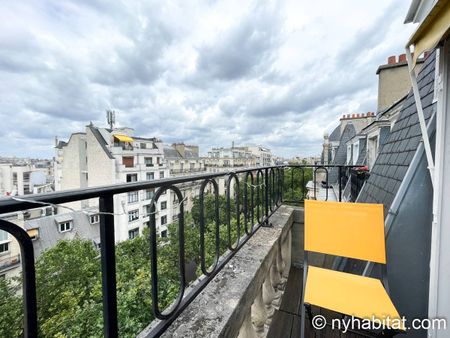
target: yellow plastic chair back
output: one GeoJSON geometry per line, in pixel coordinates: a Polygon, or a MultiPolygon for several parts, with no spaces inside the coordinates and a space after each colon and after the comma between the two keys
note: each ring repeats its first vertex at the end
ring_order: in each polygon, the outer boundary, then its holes
{"type": "Polygon", "coordinates": [[[379,204],[355,203],[332,202],[311,200],[305,200],[305,238],[304,247],[306,251],[309,251],[386,264],[384,224],[384,218],[383,205],[379,204]]]}

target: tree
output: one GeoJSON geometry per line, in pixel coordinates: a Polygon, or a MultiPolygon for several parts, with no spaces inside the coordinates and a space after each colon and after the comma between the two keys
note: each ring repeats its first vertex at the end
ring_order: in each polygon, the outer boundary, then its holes
{"type": "Polygon", "coordinates": [[[0,278],[0,324],[0,337],[21,337],[23,334],[23,306],[22,297],[18,293],[21,286],[14,280],[9,280],[4,278],[0,278]]]}
{"type": "Polygon", "coordinates": [[[103,324],[102,315],[101,272],[98,252],[90,241],[75,239],[71,241],[59,241],[56,246],[44,252],[36,262],[36,273],[38,312],[38,317],[40,334],[45,337],[72,337],[76,336],[91,337],[101,336],[103,324]]]}

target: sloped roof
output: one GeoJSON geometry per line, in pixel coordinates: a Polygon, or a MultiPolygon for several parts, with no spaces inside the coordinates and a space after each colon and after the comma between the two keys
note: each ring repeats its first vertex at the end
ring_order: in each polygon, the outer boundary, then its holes
{"type": "Polygon", "coordinates": [[[115,158],[111,153],[109,149],[107,148],[107,144],[105,140],[98,129],[99,128],[89,125],[88,127],[91,131],[94,136],[100,145],[101,147],[110,159],[114,159],[115,158]]]}
{"type": "MultiPolygon", "coordinates": [[[[339,142],[340,142],[334,158],[332,164],[335,165],[346,165],[347,149],[346,143],[357,134],[353,123],[349,122],[345,127],[340,138],[339,142]]],[[[329,183],[334,183],[338,181],[338,170],[335,168],[331,168],[329,174],[329,183]]]]}
{"type": "MultiPolygon", "coordinates": [[[[380,203],[384,204],[386,214],[390,207],[404,177],[421,140],[421,132],[416,108],[412,91],[410,91],[396,122],[377,158],[369,178],[361,192],[358,201],[363,202],[380,203]]],[[[418,76],[418,84],[426,122],[434,113],[437,106],[433,103],[435,66],[435,51],[427,59],[422,68],[418,76]]]]}
{"type": "Polygon", "coordinates": [[[181,154],[173,147],[169,145],[164,145],[163,149],[164,151],[164,156],[167,158],[182,158],[181,154]]]}
{"type": "Polygon", "coordinates": [[[98,244],[100,242],[99,237],[99,224],[90,224],[89,216],[82,212],[71,212],[69,213],[39,218],[28,221],[25,222],[24,227],[26,230],[39,228],[39,236],[33,243],[35,258],[39,257],[44,251],[49,249],[57,244],[58,241],[63,240],[71,240],[75,238],[95,240],[98,244]],[[64,232],[60,232],[58,228],[58,224],[62,219],[72,220],[73,224],[73,227],[71,231],[64,232]]]}
{"type": "Polygon", "coordinates": [[[329,141],[339,141],[340,139],[340,123],[333,131],[330,135],[329,137],[329,141]]]}

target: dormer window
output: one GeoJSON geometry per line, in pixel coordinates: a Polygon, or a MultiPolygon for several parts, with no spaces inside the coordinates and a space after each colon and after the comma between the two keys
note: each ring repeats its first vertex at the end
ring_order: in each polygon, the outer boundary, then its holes
{"type": "Polygon", "coordinates": [[[59,230],[61,233],[71,231],[73,226],[73,222],[71,221],[65,221],[67,222],[62,222],[58,223],[59,230]]]}
{"type": "Polygon", "coordinates": [[[100,222],[100,215],[98,214],[93,214],[95,215],[90,215],[90,224],[96,224],[100,222]]]}

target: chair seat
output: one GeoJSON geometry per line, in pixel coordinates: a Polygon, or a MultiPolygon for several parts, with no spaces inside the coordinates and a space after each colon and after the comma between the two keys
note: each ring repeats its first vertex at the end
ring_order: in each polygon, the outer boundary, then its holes
{"type": "MultiPolygon", "coordinates": [[[[398,329],[404,329],[403,325],[399,326],[400,322],[397,320],[401,319],[389,296],[383,286],[380,280],[373,278],[356,275],[332,270],[309,266],[308,271],[305,292],[304,302],[347,315],[365,319],[376,318],[382,320],[387,318],[395,320],[393,328],[398,329]]],[[[384,325],[391,326],[388,321],[384,325]]]]}

